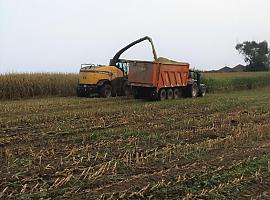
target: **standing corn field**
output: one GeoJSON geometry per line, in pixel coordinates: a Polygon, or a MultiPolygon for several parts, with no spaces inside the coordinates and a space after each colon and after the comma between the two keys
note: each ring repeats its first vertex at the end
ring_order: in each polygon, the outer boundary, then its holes
{"type": "MultiPolygon", "coordinates": [[[[52,96],[76,96],[76,89],[78,78],[78,74],[68,73],[67,74],[61,73],[23,73],[21,74],[4,74],[0,75],[0,99],[4,99],[8,100],[17,99],[37,97],[52,96]]],[[[269,86],[270,84],[270,72],[243,72],[239,73],[203,73],[203,80],[207,87],[208,93],[213,93],[226,91],[230,91],[251,89],[269,86]]]]}
{"type": "Polygon", "coordinates": [[[244,90],[249,89],[254,89],[262,87],[269,86],[270,84],[270,72],[230,72],[228,73],[204,73],[203,76],[203,80],[207,87],[208,92],[212,93],[228,91],[244,90]]]}
{"type": "Polygon", "coordinates": [[[10,74],[0,75],[0,99],[18,99],[35,97],[40,96],[73,96],[76,94],[77,74],[47,73],[25,73],[21,74],[10,74]]]}

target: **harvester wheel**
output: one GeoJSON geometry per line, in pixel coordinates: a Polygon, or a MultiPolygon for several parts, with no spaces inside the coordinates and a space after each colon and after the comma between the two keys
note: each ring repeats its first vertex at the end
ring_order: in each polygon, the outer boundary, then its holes
{"type": "Polygon", "coordinates": [[[174,93],[172,89],[167,89],[167,99],[171,100],[172,99],[174,98],[174,93]]]}
{"type": "Polygon", "coordinates": [[[112,96],[112,89],[111,85],[107,84],[105,84],[101,86],[100,91],[99,93],[101,97],[107,98],[112,96]]]}
{"type": "Polygon", "coordinates": [[[85,92],[78,88],[77,89],[76,94],[77,92],[77,97],[86,97],[86,96],[85,92]]]}
{"type": "Polygon", "coordinates": [[[179,88],[175,88],[174,91],[174,99],[179,99],[181,96],[181,92],[179,88]]]}
{"type": "Polygon", "coordinates": [[[165,100],[166,100],[167,94],[166,96],[166,91],[163,87],[163,89],[160,89],[158,95],[158,99],[162,101],[165,100]]]}
{"type": "Polygon", "coordinates": [[[123,85],[122,90],[122,95],[125,96],[130,96],[132,94],[131,89],[131,88],[126,81],[123,85]]]}

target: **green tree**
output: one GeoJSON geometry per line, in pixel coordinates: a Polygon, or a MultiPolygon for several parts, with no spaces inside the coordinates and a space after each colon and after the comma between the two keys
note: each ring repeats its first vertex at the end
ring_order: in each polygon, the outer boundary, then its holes
{"type": "Polygon", "coordinates": [[[266,71],[270,70],[270,65],[269,67],[270,59],[269,61],[270,55],[270,48],[269,50],[267,41],[260,42],[258,43],[254,41],[245,41],[245,42],[237,44],[235,48],[239,51],[238,52],[244,56],[244,60],[247,64],[246,72],[247,71],[266,71]]]}

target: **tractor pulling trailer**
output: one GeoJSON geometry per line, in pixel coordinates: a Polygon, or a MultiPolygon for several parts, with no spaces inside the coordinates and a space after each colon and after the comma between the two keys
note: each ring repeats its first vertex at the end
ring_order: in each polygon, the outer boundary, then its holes
{"type": "Polygon", "coordinates": [[[153,62],[141,61],[133,61],[129,60],[129,72],[128,79],[133,91],[135,98],[141,98],[154,100],[177,99],[183,96],[190,97],[205,96],[206,89],[205,85],[201,83],[201,75],[199,71],[190,70],[190,67],[188,63],[184,63],[167,61],[163,59],[157,59],[153,62]]]}

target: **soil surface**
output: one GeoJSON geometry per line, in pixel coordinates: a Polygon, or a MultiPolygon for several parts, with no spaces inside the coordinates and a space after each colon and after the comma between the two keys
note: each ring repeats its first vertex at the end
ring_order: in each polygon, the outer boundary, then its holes
{"type": "Polygon", "coordinates": [[[264,88],[259,90],[253,90],[220,94],[211,94],[201,98],[184,98],[177,100],[170,100],[159,102],[152,102],[120,97],[106,99],[100,98],[48,98],[14,101],[4,101],[0,103],[0,198],[5,199],[58,199],[62,198],[73,199],[270,199],[270,88],[264,88]]]}

